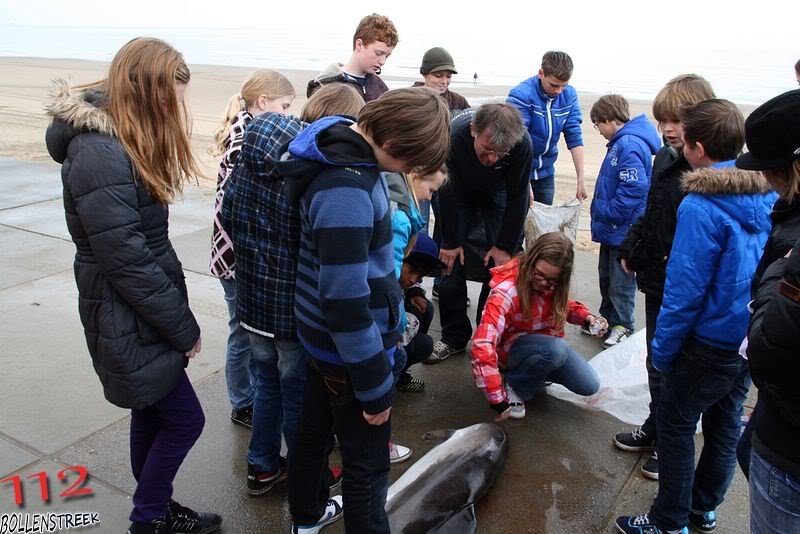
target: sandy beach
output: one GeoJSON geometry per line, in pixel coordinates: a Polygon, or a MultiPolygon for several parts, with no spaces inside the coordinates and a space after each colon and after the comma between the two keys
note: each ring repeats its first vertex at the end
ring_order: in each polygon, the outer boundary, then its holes
{"type": "MultiPolygon", "coordinates": [[[[102,78],[107,71],[108,63],[84,60],[0,57],[0,122],[3,134],[0,138],[0,156],[33,161],[51,161],[44,143],[44,133],[49,121],[44,111],[52,78],[64,78],[75,84],[88,83],[102,78]]],[[[253,69],[248,67],[205,65],[191,65],[192,79],[188,93],[193,122],[193,146],[207,176],[200,178],[200,187],[213,189],[216,178],[216,160],[208,151],[212,143],[212,134],[219,122],[222,111],[231,95],[237,93],[243,81],[253,69]]],[[[605,153],[605,139],[594,129],[588,119],[589,109],[599,95],[581,93],[578,87],[584,118],[585,170],[587,190],[591,200],[596,176],[605,153]]],[[[561,154],[556,167],[556,203],[562,203],[575,196],[575,170],[562,138],[560,150],[561,154]]],[[[454,84],[451,88],[471,101],[490,101],[495,97],[502,100],[509,91],[509,86],[454,84]]],[[[298,95],[289,111],[298,115],[306,99],[305,90],[307,83],[317,72],[283,69],[283,73],[290,79],[298,95]]],[[[584,250],[596,249],[589,236],[589,199],[583,203],[577,246],[584,250]]],[[[652,120],[650,111],[651,103],[647,101],[631,101],[631,116],[646,113],[652,120]]],[[[385,77],[391,87],[410,85],[417,79],[385,77]]],[[[743,113],[748,114],[753,108],[742,106],[743,113]]]]}

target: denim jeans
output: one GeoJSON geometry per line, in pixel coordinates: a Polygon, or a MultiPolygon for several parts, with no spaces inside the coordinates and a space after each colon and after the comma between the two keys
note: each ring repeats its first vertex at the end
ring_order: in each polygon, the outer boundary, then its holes
{"type": "Polygon", "coordinates": [[[419,321],[419,329],[417,333],[405,348],[407,359],[403,371],[406,371],[410,366],[421,362],[431,355],[433,347],[433,341],[431,337],[428,333],[434,314],[434,307],[432,302],[426,299],[427,306],[424,312],[420,312],[414,308],[409,308],[408,312],[415,315],[419,321]]]}
{"type": "Polygon", "coordinates": [[[752,455],[752,438],[758,414],[758,403],[757,401],[744,429],[743,430],[737,445],[737,460],[745,478],[749,480],[750,474],[750,466],[752,455]]]}
{"type": "Polygon", "coordinates": [[[555,189],[555,177],[553,176],[541,178],[537,180],[531,180],[531,187],[533,191],[535,201],[544,204],[551,205],[553,204],[555,189]]]}
{"type": "Polygon", "coordinates": [[[248,332],[241,326],[236,316],[237,301],[236,294],[236,283],[234,278],[229,279],[219,278],[220,282],[223,288],[225,301],[229,312],[229,333],[227,341],[225,372],[228,394],[233,409],[237,410],[252,406],[254,395],[252,383],[252,374],[253,368],[250,344],[248,332]]]}
{"type": "Polygon", "coordinates": [[[333,431],[338,436],[343,464],[343,494],[345,531],[354,533],[389,534],[389,526],[384,507],[388,490],[389,456],[389,443],[392,419],[379,426],[369,425],[364,418],[362,405],[356,398],[345,367],[326,363],[312,358],[308,368],[302,419],[299,425],[294,448],[290,452],[288,467],[288,493],[290,510],[294,523],[302,526],[315,524],[323,513],[329,493],[327,473],[329,438],[333,431]]]}
{"type": "Polygon", "coordinates": [[[800,480],[770,464],[753,450],[750,465],[750,525],[752,534],[783,534],[793,532],[800,532],[800,480]]]}
{"type": "Polygon", "coordinates": [[[656,328],[656,323],[660,310],[662,302],[662,298],[649,294],[645,294],[646,337],[647,347],[646,365],[650,395],[649,413],[647,418],[641,427],[647,436],[651,436],[655,440],[657,440],[657,433],[656,416],[658,408],[663,379],[663,375],[652,364],[651,348],[656,328]]]}
{"type": "Polygon", "coordinates": [[[423,225],[419,231],[427,235],[429,234],[429,226],[431,206],[431,200],[423,200],[419,202],[419,210],[421,217],[424,222],[423,225]]]}
{"type": "Polygon", "coordinates": [[[599,379],[593,368],[585,361],[583,357],[571,348],[562,337],[534,334],[528,334],[520,337],[513,343],[508,353],[506,365],[506,380],[522,400],[530,400],[545,381],[551,381],[562,385],[574,393],[585,396],[592,395],[599,390],[599,379]]]}
{"type": "Polygon", "coordinates": [[[281,447],[281,432],[284,437],[291,455],[297,427],[302,411],[304,388],[306,377],[306,367],[310,357],[302,345],[296,341],[280,341],[256,334],[249,334],[253,351],[255,392],[251,438],[247,455],[247,462],[261,472],[274,471],[279,467],[279,455],[281,447]]]}
{"type": "Polygon", "coordinates": [[[715,510],[722,501],[733,477],[736,464],[736,446],[740,435],[742,408],[751,382],[747,361],[736,352],[718,349],[700,343],[691,338],[684,345],[672,371],[665,375],[656,417],[658,430],[659,489],[649,515],[662,531],[687,527],[689,511],[705,512],[715,510]],[[694,434],[701,417],[704,443],[700,458],[695,469],[695,449],[694,434]]]}
{"type": "Polygon", "coordinates": [[[131,411],[130,436],[130,455],[132,472],[137,484],[133,497],[134,508],[130,515],[130,521],[149,522],[164,515],[173,490],[173,481],[182,462],[202,432],[205,421],[203,411],[188,377],[184,372],[176,386],[163,398],[154,404],[143,409],[131,411]]]}
{"type": "Polygon", "coordinates": [[[634,330],[634,314],[636,290],[636,282],[634,274],[625,274],[619,261],[619,248],[608,245],[601,244],[598,265],[599,283],[601,296],[600,315],[607,319],[611,327],[620,325],[630,330],[634,330]]]}

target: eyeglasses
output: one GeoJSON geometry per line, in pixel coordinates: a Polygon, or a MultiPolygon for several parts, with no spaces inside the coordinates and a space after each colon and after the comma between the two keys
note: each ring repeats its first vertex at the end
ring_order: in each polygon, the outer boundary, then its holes
{"type": "Polygon", "coordinates": [[[552,278],[548,277],[538,269],[534,268],[534,278],[541,283],[546,285],[546,287],[551,288],[555,287],[559,282],[561,278],[552,278]]]}
{"type": "Polygon", "coordinates": [[[494,149],[488,148],[482,145],[479,147],[481,151],[484,155],[494,154],[498,159],[502,159],[510,155],[511,149],[501,152],[494,149]]]}
{"type": "Polygon", "coordinates": [[[599,130],[599,127],[598,123],[593,123],[593,127],[595,130],[599,130]]]}

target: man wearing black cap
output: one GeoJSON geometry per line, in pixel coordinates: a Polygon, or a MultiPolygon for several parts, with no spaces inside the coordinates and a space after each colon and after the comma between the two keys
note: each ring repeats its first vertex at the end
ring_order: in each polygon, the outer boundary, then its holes
{"type": "Polygon", "coordinates": [[[446,102],[452,114],[465,109],[469,108],[469,104],[463,96],[448,90],[451,82],[452,75],[457,73],[452,56],[443,48],[439,47],[435,47],[428,50],[423,57],[420,72],[423,76],[425,82],[415,82],[413,86],[426,86],[439,92],[446,102]]]}

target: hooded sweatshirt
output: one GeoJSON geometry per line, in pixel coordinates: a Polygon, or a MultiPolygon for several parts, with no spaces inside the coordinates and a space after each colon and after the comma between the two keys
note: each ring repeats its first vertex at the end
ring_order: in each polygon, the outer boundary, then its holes
{"type": "MultiPolygon", "coordinates": [[[[514,259],[504,265],[491,269],[492,277],[489,283],[491,289],[485,305],[480,323],[472,339],[472,369],[476,384],[485,394],[489,402],[501,413],[506,406],[507,399],[500,372],[505,366],[509,349],[518,338],[527,334],[534,334],[564,337],[564,327],[556,328],[553,322],[552,306],[553,296],[552,291],[535,293],[531,302],[530,317],[524,317],[516,284],[519,273],[519,259],[514,259]]],[[[566,321],[572,324],[583,325],[590,312],[582,303],[568,300],[566,321]]]]}
{"type": "Polygon", "coordinates": [[[290,154],[297,159],[283,164],[280,171],[289,181],[289,198],[298,200],[301,228],[295,307],[299,340],[313,357],[332,364],[345,366],[355,394],[367,413],[377,414],[390,407],[395,396],[392,371],[402,309],[402,297],[395,273],[391,213],[386,181],[377,168],[377,162],[371,147],[362,136],[350,128],[351,121],[338,117],[330,117],[313,123],[288,145],[290,154]]]}
{"type": "Polygon", "coordinates": [[[593,241],[616,247],[621,244],[631,225],[639,219],[645,210],[652,171],[652,158],[659,150],[661,143],[658,132],[644,115],[639,115],[623,125],[607,143],[608,151],[600,169],[594,192],[591,208],[591,228],[593,241]]]}
{"type": "Polygon", "coordinates": [[[701,343],[722,350],[736,352],[745,335],[750,316],[747,306],[750,296],[750,284],[771,228],[770,211],[777,197],[760,174],[736,169],[726,162],[724,168],[702,168],[684,175],[682,186],[687,195],[679,206],[677,227],[669,260],[663,301],[652,346],[653,365],[660,371],[668,373],[690,335],[701,343]]]}

